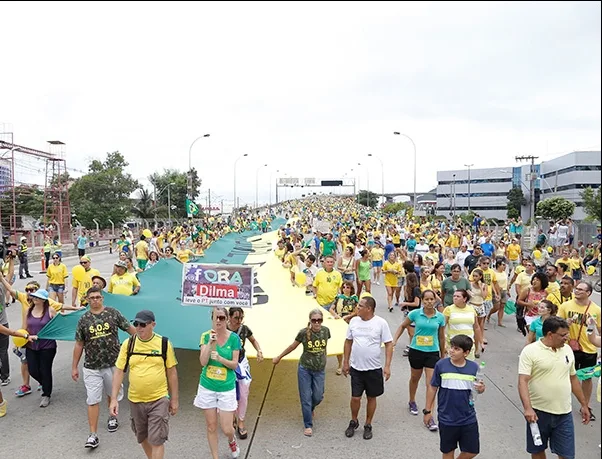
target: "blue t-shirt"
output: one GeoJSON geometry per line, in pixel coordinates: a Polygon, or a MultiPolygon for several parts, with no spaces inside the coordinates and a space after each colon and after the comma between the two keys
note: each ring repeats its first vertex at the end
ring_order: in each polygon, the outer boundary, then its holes
{"type": "Polygon", "coordinates": [[[495,247],[490,243],[482,243],[481,246],[484,255],[488,257],[492,257],[494,253],[495,249],[495,247]]]}
{"type": "Polygon", "coordinates": [[[411,311],[408,315],[408,317],[415,325],[415,331],[410,346],[413,349],[425,352],[439,352],[439,328],[445,326],[445,318],[442,313],[435,311],[435,315],[429,318],[424,313],[422,308],[411,311]]]}
{"type": "Polygon", "coordinates": [[[78,249],[84,249],[86,248],[87,238],[84,236],[79,236],[77,240],[77,245],[78,249]]]}
{"type": "Polygon", "coordinates": [[[529,327],[529,330],[535,332],[535,335],[536,341],[543,337],[543,330],[542,332],[543,325],[543,321],[541,317],[542,316],[539,316],[533,321],[529,327]]]}
{"type": "Polygon", "coordinates": [[[460,426],[469,425],[477,422],[476,413],[472,401],[472,389],[479,366],[476,362],[466,359],[464,367],[457,367],[453,365],[450,358],[445,358],[438,361],[435,366],[431,383],[432,386],[439,387],[438,396],[438,415],[439,423],[448,426],[460,426]]]}

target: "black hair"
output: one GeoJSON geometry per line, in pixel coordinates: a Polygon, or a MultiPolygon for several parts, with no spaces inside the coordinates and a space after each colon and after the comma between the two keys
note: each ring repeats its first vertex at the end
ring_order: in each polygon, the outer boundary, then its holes
{"type": "Polygon", "coordinates": [[[307,256],[307,259],[313,262],[317,261],[316,260],[316,257],[312,254],[311,254],[307,256]]]}
{"type": "Polygon", "coordinates": [[[403,269],[405,270],[406,274],[413,273],[415,272],[415,267],[412,261],[408,260],[407,260],[403,262],[403,269]]]}
{"type": "Polygon", "coordinates": [[[373,297],[367,296],[361,299],[365,301],[367,307],[368,307],[374,311],[376,307],[376,301],[373,297]]]}
{"type": "Polygon", "coordinates": [[[580,284],[585,284],[588,289],[588,293],[590,293],[591,294],[593,290],[592,284],[589,282],[580,280],[579,283],[580,284]]]}
{"type": "Polygon", "coordinates": [[[86,293],[86,297],[87,297],[92,293],[99,293],[102,295],[103,292],[101,288],[94,286],[93,286],[89,288],[86,293]]]}
{"type": "Polygon", "coordinates": [[[146,236],[142,234],[141,236],[140,234],[140,240],[143,241],[146,239],[146,236]]]}
{"type": "Polygon", "coordinates": [[[546,274],[539,272],[537,272],[532,275],[531,282],[536,278],[540,280],[541,285],[541,289],[544,290],[548,287],[549,283],[549,280],[546,274]]]}
{"type": "Polygon", "coordinates": [[[558,310],[558,306],[552,302],[546,299],[544,299],[538,304],[540,305],[544,304],[543,305],[549,310],[551,315],[554,316],[556,315],[558,310]]]}
{"type": "Polygon", "coordinates": [[[465,352],[470,352],[473,346],[473,342],[472,338],[466,335],[457,335],[452,337],[450,341],[450,345],[461,349],[465,352]]]}
{"type": "Polygon", "coordinates": [[[465,289],[458,289],[455,291],[461,293],[467,303],[470,297],[468,291],[465,289]]]}
{"type": "Polygon", "coordinates": [[[230,307],[228,311],[229,318],[230,317],[231,317],[236,313],[238,312],[242,315],[240,316],[244,316],[244,312],[242,308],[240,307],[230,307]]]}
{"type": "Polygon", "coordinates": [[[569,326],[567,322],[563,319],[557,316],[551,316],[543,322],[542,331],[543,336],[546,337],[550,333],[556,333],[559,329],[563,328],[568,330],[569,326]]]}
{"type": "Polygon", "coordinates": [[[561,281],[564,280],[568,281],[573,287],[575,282],[573,278],[567,275],[564,275],[561,279],[561,281]]]}
{"type": "Polygon", "coordinates": [[[457,269],[461,270],[462,269],[460,265],[461,264],[455,263],[451,266],[450,270],[453,271],[457,269]]]}

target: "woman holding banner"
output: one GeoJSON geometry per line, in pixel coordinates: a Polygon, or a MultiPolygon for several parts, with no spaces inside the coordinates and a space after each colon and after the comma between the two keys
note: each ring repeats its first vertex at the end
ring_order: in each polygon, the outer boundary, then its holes
{"type": "Polygon", "coordinates": [[[200,363],[203,368],[196,397],[193,403],[195,407],[203,409],[206,421],[208,442],[213,459],[218,459],[218,439],[217,430],[218,416],[217,412],[218,408],[221,428],[228,439],[230,450],[233,458],[237,458],[240,452],[234,433],[233,424],[234,414],[237,409],[236,390],[236,376],[235,371],[238,367],[239,355],[241,346],[239,336],[227,329],[228,312],[222,307],[214,307],[212,314],[213,328],[201,335],[200,363]]]}
{"type": "Polygon", "coordinates": [[[301,343],[303,347],[303,352],[300,358],[298,368],[298,385],[304,424],[304,436],[313,436],[313,417],[315,407],[319,405],[323,399],[324,393],[326,357],[327,343],[331,336],[329,328],[322,326],[323,314],[321,307],[310,311],[308,326],[299,331],[293,343],[289,346],[278,356],[273,359],[273,365],[278,364],[282,358],[294,351],[301,343]]]}
{"type": "Polygon", "coordinates": [[[248,434],[245,425],[245,419],[251,381],[249,362],[245,354],[245,343],[247,339],[251,342],[257,353],[257,362],[260,363],[263,359],[261,348],[252,331],[247,325],[243,324],[244,318],[244,310],[239,307],[231,307],[229,310],[229,318],[228,329],[232,332],[238,335],[241,341],[241,347],[239,355],[239,369],[246,377],[237,381],[239,394],[238,407],[235,416],[236,428],[239,438],[243,440],[246,439],[248,434]]]}

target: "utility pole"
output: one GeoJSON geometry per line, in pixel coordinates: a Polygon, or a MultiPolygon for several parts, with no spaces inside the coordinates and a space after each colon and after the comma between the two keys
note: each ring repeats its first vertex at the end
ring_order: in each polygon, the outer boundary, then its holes
{"type": "Polygon", "coordinates": [[[470,173],[471,167],[475,165],[473,164],[464,164],[466,165],[464,166],[468,168],[467,189],[468,196],[467,205],[467,212],[470,213],[471,209],[471,190],[470,185],[471,177],[470,173]]]}
{"type": "Polygon", "coordinates": [[[530,184],[530,244],[533,245],[533,241],[536,237],[536,233],[534,229],[536,228],[535,221],[535,183],[536,179],[535,168],[535,160],[539,157],[531,155],[525,156],[516,156],[515,160],[519,162],[522,161],[531,161],[529,178],[530,184]]]}
{"type": "Polygon", "coordinates": [[[208,189],[208,215],[211,216],[211,191],[212,190],[208,189]]]}

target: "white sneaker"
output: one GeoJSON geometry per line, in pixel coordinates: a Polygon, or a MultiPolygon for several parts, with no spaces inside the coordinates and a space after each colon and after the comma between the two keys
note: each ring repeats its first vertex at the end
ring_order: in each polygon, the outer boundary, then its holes
{"type": "Polygon", "coordinates": [[[50,403],[50,397],[44,396],[42,396],[41,401],[39,406],[42,408],[43,408],[47,407],[50,403]]]}
{"type": "Polygon", "coordinates": [[[236,459],[237,458],[238,458],[240,454],[240,450],[237,444],[237,442],[235,438],[234,438],[232,442],[229,442],[229,447],[231,452],[232,458],[236,459]]]}

